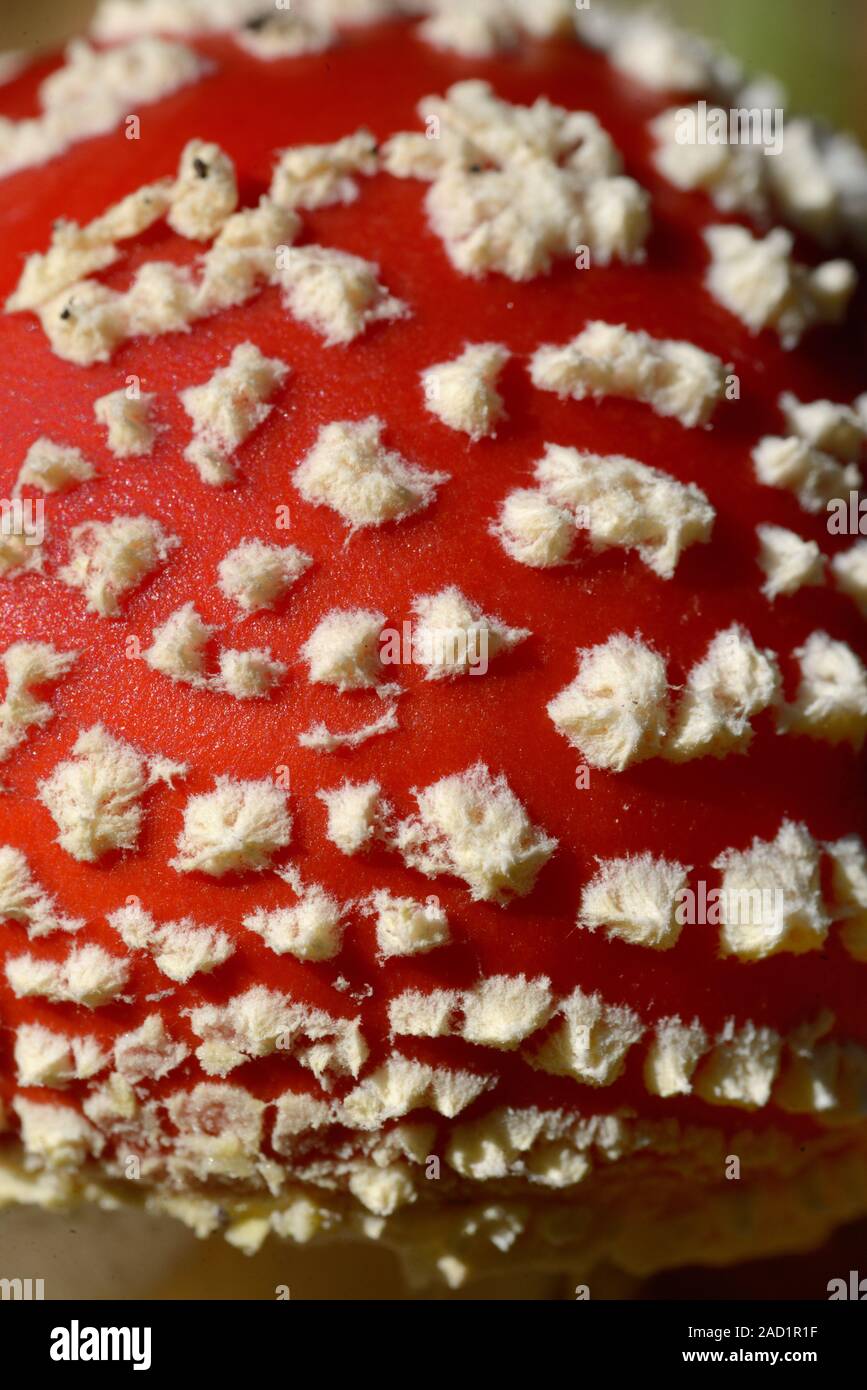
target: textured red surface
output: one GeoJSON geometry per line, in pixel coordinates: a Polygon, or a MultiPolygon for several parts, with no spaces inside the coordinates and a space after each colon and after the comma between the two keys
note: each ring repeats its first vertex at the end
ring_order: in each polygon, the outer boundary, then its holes
{"type": "MultiPolygon", "coordinates": [[[[88,924],[78,938],[124,949],[103,918],[135,893],[158,920],[187,914],[230,931],[238,946],[233,960],[161,1001],[165,1017],[263,982],[340,1014],[357,1009],[334,978],[373,990],[362,1011],[375,1059],[385,1051],[387,999],[409,986],[469,985],[488,973],[547,974],[560,994],[577,985],[634,1007],[644,1019],[696,1012],[711,1030],[730,1015],[787,1030],[831,1006],[841,1034],[867,1041],[858,983],[861,971],[832,936],[824,952],[747,964],[716,959],[717,928],[687,926],[673,951],[658,954],[574,927],[581,889],[599,857],[648,850],[695,866],[695,877],[717,881],[709,862],[723,849],[774,836],[784,815],[803,821],[820,840],[865,830],[862,759],[806,738],[779,737],[763,716],[749,755],[673,766],[657,760],[619,774],[593,771],[588,790],[575,789],[577,756],[551,724],[544,706],[576,673],[575,650],[622,630],[641,633],[666,655],[677,682],[719,629],[737,620],[780,655],[791,698],[796,675],[790,653],[817,627],[867,655],[863,624],[852,601],[828,588],[769,603],[759,592],[755,524],[773,521],[835,549],[841,545],[789,495],[756,484],[749,451],[761,434],[780,432],[779,391],[850,401],[865,386],[862,302],[851,308],[851,330],[815,330],[791,353],[769,332],[755,339],[703,289],[703,225],[723,220],[702,196],[675,192],[650,169],[644,120],[670,101],[615,76],[602,58],[574,46],[530,45],[518,58],[472,63],[427,49],[399,25],[360,31],[328,55],[262,65],[222,39],[198,44],[217,64],[213,76],[142,112],[140,142],[116,132],[5,181],[0,198],[0,296],[12,291],[25,253],[46,247],[57,215],[85,221],[145,182],[172,172],[189,137],[218,141],[236,161],[245,206],[266,190],[276,149],[334,139],[366,123],[379,138],[417,127],[416,102],[469,75],[491,79],[499,96],[524,104],[540,96],[597,114],[654,200],[647,264],[578,271],[568,262],[525,286],[494,275],[477,283],[454,272],[423,214],[424,184],[381,176],[363,182],[358,203],[304,214],[304,237],[378,261],[383,283],[413,309],[407,320],[375,327],[347,347],[325,348],[318,334],[287,316],[276,289],[194,327],[191,333],[125,344],[109,363],[84,370],[56,358],[32,315],[0,316],[0,436],[5,490],[38,433],[82,447],[101,477],[47,503],[49,572],[64,557],[67,531],[79,521],[145,511],[183,542],[114,622],[85,613],[81,595],[44,576],[0,585],[3,640],[46,639],[83,656],[52,697],[55,720],[33,733],[3,769],[0,840],[24,848],[36,876],[88,924]],[[423,898],[435,891],[452,921],[453,944],[414,960],[377,961],[371,920],[356,916],[335,961],[310,965],[275,955],[240,924],[243,913],[294,899],[273,873],[219,882],[169,869],[187,795],[210,788],[214,774],[263,777],[289,766],[294,840],[283,858],[345,900],[381,887],[423,898]],[[711,544],[688,551],[670,582],[655,577],[634,553],[577,551],[572,567],[533,572],[512,562],[487,530],[505,493],[526,483],[545,441],[631,455],[704,488],[718,515],[711,544]],[[473,903],[461,882],[424,879],[384,852],[347,860],[327,840],[318,789],[374,776],[402,815],[415,809],[410,790],[480,760],[504,774],[533,820],[561,841],[531,897],[505,908],[473,903]],[[420,668],[401,667],[400,730],[346,755],[301,750],[296,736],[318,718],[341,730],[375,719],[382,707],[374,693],[343,695],[308,684],[298,647],[333,605],[378,607],[397,625],[409,617],[412,597],[450,584],[533,637],[480,678],[427,684],[420,668]],[[542,342],[564,342],[595,317],[694,342],[735,365],[744,398],[719,408],[711,431],[688,430],[628,401],[570,403],[531,388],[526,357],[542,342]],[[84,728],[97,721],[142,749],[191,763],[189,779],[150,791],[138,851],[85,866],[61,851],[36,788],[84,728]],[[431,507],[415,518],[350,538],[336,514],[304,504],[289,479],[324,423],[376,413],[387,422],[387,442],[418,464],[452,474],[431,507]],[[209,376],[245,338],[293,368],[270,418],[239,451],[237,485],[209,489],[181,457],[190,429],[176,392],[209,376]],[[271,700],[245,702],[176,685],[124,653],[131,633],[148,645],[152,628],[190,598],[232,646],[268,646],[292,671],[271,700]],[[509,417],[494,440],[471,444],[425,412],[418,372],[457,353],[465,341],[503,341],[514,354],[501,382],[509,417]],[[316,563],[277,612],[239,618],[215,585],[218,561],[249,535],[301,545],[316,563]],[[91,403],[134,373],[156,395],[162,431],[151,458],[116,461],[108,451],[91,403]],[[292,510],[289,533],[275,526],[280,505],[292,510]]],[[[710,1114],[691,1100],[664,1102],[643,1095],[637,1048],[621,1080],[601,1093],[531,1071],[519,1059],[451,1040],[404,1041],[402,1052],[502,1073],[497,1099],[607,1108],[631,1102],[656,1114],[710,1114]]],[[[0,973],[0,1089],[12,1090],[11,1028],[33,1018],[103,1037],[129,1030],[154,1008],[142,999],[171,984],[141,955],[132,974],[137,1000],[88,1010],[14,999],[0,973]]],[[[291,1059],[280,1056],[249,1063],[230,1076],[263,1097],[314,1083],[291,1059]]],[[[189,258],[194,250],[160,223],[103,279],[119,288],[144,259],[189,258]]],[[[3,93],[3,111],[19,117],[36,109],[33,73],[3,93]]],[[[0,953],[17,954],[27,945],[22,927],[0,925],[0,953]]],[[[59,935],[28,947],[42,957],[65,955],[71,939],[59,935]]],[[[202,1078],[193,1059],[160,1084],[170,1090],[202,1078]]],[[[743,1123],[740,1112],[712,1112],[721,1123],[743,1123]]]]}

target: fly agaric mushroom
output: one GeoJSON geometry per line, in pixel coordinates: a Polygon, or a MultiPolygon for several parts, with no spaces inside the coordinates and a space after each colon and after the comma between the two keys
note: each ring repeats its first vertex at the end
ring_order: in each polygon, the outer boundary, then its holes
{"type": "Polygon", "coordinates": [[[680,136],[705,98],[737,107],[742,75],[708,46],[653,23],[571,5],[327,0],[264,13],[260,1],[105,0],[89,44],[19,74],[3,89],[0,340],[8,526],[0,544],[3,651],[0,829],[0,1199],[59,1205],[102,1196],[172,1214],[251,1251],[267,1237],[373,1236],[452,1285],[485,1267],[589,1267],[603,1259],[640,1272],[704,1257],[711,1235],[716,1262],[804,1245],[867,1207],[867,1045],[859,973],[867,968],[867,861],[862,747],[867,729],[867,562],[856,497],[867,417],[859,262],[867,163],[851,142],[793,120],[780,153],[680,136]]]}

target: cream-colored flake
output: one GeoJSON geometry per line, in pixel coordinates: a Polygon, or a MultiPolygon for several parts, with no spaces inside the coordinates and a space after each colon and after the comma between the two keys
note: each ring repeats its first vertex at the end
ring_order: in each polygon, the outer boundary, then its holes
{"type": "Polygon", "coordinates": [[[381,790],[379,783],[373,780],[363,783],[354,783],[347,780],[335,788],[319,791],[317,795],[327,808],[327,837],[344,855],[353,855],[369,847],[379,828],[384,811],[380,798],[381,790]]]}
{"type": "Polygon", "coordinates": [[[418,35],[434,47],[457,53],[464,57],[481,58],[517,48],[526,37],[547,38],[571,33],[574,10],[571,0],[534,0],[533,6],[528,6],[521,0],[475,0],[471,7],[458,0],[434,0],[423,8],[433,11],[417,28],[418,35]]]}
{"type": "Polygon", "coordinates": [[[75,932],[85,925],[84,919],[68,917],[61,911],[55,898],[43,888],[33,875],[27,860],[21,851],[10,845],[0,845],[0,919],[17,921],[26,928],[28,937],[32,940],[58,931],[75,932]]]}
{"type": "Polygon", "coordinates": [[[845,148],[810,119],[785,117],[785,132],[782,131],[782,108],[774,120],[774,144],[769,146],[767,132],[762,129],[764,114],[774,110],[766,98],[759,99],[760,85],[738,93],[737,106],[723,113],[732,125],[735,117],[738,123],[719,144],[698,135],[708,116],[714,123],[721,108],[669,108],[649,125],[656,142],[655,163],[660,172],[680,189],[704,189],[721,212],[745,212],[766,226],[776,205],[785,221],[825,244],[839,240],[849,231],[857,237],[864,215],[853,210],[859,182],[863,187],[863,153],[856,173],[855,160],[848,170],[848,193],[841,181],[838,166],[840,155],[847,164],[845,148]]]}
{"type": "Polygon", "coordinates": [[[259,8],[234,35],[240,46],[254,57],[269,61],[323,52],[335,42],[336,32],[325,16],[301,14],[288,10],[278,10],[270,13],[259,8]]]}
{"type": "Polygon", "coordinates": [[[243,650],[225,649],[219,655],[219,673],[212,682],[212,688],[217,689],[239,700],[264,697],[281,682],[288,669],[285,664],[273,659],[269,648],[243,650]]]}
{"type": "Polygon", "coordinates": [[[256,933],[276,955],[290,954],[302,960],[325,960],[334,958],[341,950],[344,927],[341,905],[320,887],[314,886],[306,890],[295,905],[268,910],[260,907],[242,919],[244,926],[256,933]]]}
{"type": "Polygon", "coordinates": [[[370,1075],[345,1097],[340,1107],[340,1120],[351,1127],[366,1130],[376,1130],[389,1119],[401,1117],[415,1109],[428,1108],[448,1118],[453,1118],[493,1085],[493,1078],[464,1071],[455,1071],[443,1067],[435,1068],[394,1053],[383,1065],[370,1075]]]}
{"type": "Polygon", "coordinates": [[[63,961],[39,959],[29,954],[6,958],[6,976],[13,993],[19,998],[44,998],[52,1002],[69,1002],[93,1008],[109,1002],[120,994],[128,980],[128,962],[123,958],[111,955],[95,945],[90,944],[71,950],[63,961]]]}
{"type": "Polygon", "coordinates": [[[379,684],[382,669],[379,648],[380,633],[385,622],[385,614],[360,609],[346,610],[334,609],[322,618],[301,649],[301,655],[309,665],[309,681],[335,686],[341,693],[351,689],[371,688],[379,684]]]}
{"type": "Polygon", "coordinates": [[[277,205],[292,208],[313,209],[337,203],[351,203],[358,197],[358,187],[353,174],[373,175],[379,170],[379,159],[376,138],[363,127],[353,134],[330,144],[295,146],[282,151],[274,170],[269,195],[277,205]]]}
{"type": "Polygon", "coordinates": [[[205,1073],[223,1076],[250,1058],[270,1055],[277,1051],[290,1055],[313,1072],[326,1090],[335,1076],[356,1076],[367,1057],[368,1050],[357,1019],[338,1018],[260,986],[255,986],[229,1000],[224,1006],[206,1005],[193,1010],[190,1017],[192,1029],[203,1041],[195,1053],[205,1073]]]}
{"type": "Polygon", "coordinates": [[[379,952],[382,957],[417,955],[448,943],[450,934],[447,916],[436,899],[423,903],[404,897],[395,897],[385,889],[373,893],[370,905],[376,919],[376,939],[379,952]]]}
{"type": "Polygon", "coordinates": [[[745,752],[753,738],[752,717],[777,704],[780,697],[781,676],[773,652],[758,649],[746,630],[736,624],[714,636],[704,657],[688,673],[685,686],[674,714],[663,754],[672,761],[684,761],[703,756],[723,757],[732,752],[745,752]]]}
{"type": "Polygon", "coordinates": [[[426,408],[451,429],[465,433],[474,441],[496,434],[496,425],[505,413],[503,400],[497,389],[498,378],[511,353],[503,346],[496,343],[470,344],[456,359],[431,366],[421,373],[426,408]]]}
{"type": "Polygon", "coordinates": [[[228,366],[216,370],[206,383],[182,391],[180,400],[193,423],[193,438],[183,454],[196,468],[203,481],[218,486],[236,477],[232,456],[248,437],[271,413],[273,406],[266,403],[289,374],[289,367],[278,359],[265,357],[254,343],[244,342],[235,347],[228,366]]]}
{"type": "MultiPolygon", "coordinates": [[[[257,206],[240,210],[230,217],[201,261],[201,274],[197,285],[190,284],[190,311],[193,319],[205,317],[220,310],[245,303],[267,283],[278,283],[277,265],[284,248],[293,242],[300,228],[300,219],[290,210],[277,207],[267,196],[262,196],[257,206]]],[[[168,331],[165,326],[157,331],[168,331]]]]}
{"type": "Polygon", "coordinates": [[[837,553],[831,561],[831,570],[836,586],[855,601],[863,613],[867,616],[867,540],[859,540],[848,550],[837,553]]]}
{"type": "Polygon", "coordinates": [[[646,853],[619,859],[602,860],[596,873],[583,890],[578,924],[591,930],[604,926],[608,936],[655,949],[668,950],[676,944],[682,928],[676,918],[675,909],[678,896],[687,885],[688,867],[646,853]]]}
{"type": "Polygon", "coordinates": [[[829,501],[861,486],[861,475],[856,463],[845,464],[796,437],[764,436],[751,452],[757,479],[766,486],[781,488],[794,494],[803,509],[812,513],[824,512],[829,501]]]}
{"type": "Polygon", "coordinates": [[[613,1006],[604,1002],[598,994],[588,995],[577,989],[561,1003],[557,1012],[564,1019],[539,1048],[528,1054],[528,1059],[535,1068],[557,1075],[570,1076],[582,1083],[595,1086],[609,1086],[622,1072],[628,1051],[640,1038],[645,1030],[637,1015],[626,1006],[613,1006]]]}
{"type": "MultiPolygon", "coordinates": [[[[41,542],[33,535],[29,535],[22,529],[0,525],[0,578],[14,580],[27,573],[38,573],[42,571],[44,563],[44,555],[41,542]]],[[[43,540],[46,528],[43,521],[42,530],[43,540]]]]}
{"type": "Polygon", "coordinates": [[[857,282],[857,273],[851,262],[844,260],[826,261],[813,269],[793,260],[794,237],[786,229],[775,228],[763,240],[755,238],[747,228],[733,225],[707,227],[704,235],[712,256],[706,280],[709,291],[722,306],[741,320],[754,335],[771,326],[776,330],[785,349],[796,346],[806,330],[818,323],[842,323],[857,282]]]}
{"type": "Polygon", "coordinates": [[[491,529],[507,553],[518,562],[533,568],[548,568],[565,562],[572,547],[576,533],[576,525],[569,513],[562,508],[556,507],[537,490],[519,489],[508,494],[503,503],[497,523],[491,529]]]}
{"type": "Polygon", "coordinates": [[[233,162],[217,145],[195,139],[188,142],[182,151],[177,178],[167,219],[170,226],[181,236],[200,241],[211,241],[238,207],[238,190],[233,162]]]}
{"type": "MultiPolygon", "coordinates": [[[[668,108],[650,122],[649,129],[655,141],[654,163],[661,174],[677,188],[684,190],[702,190],[710,196],[716,208],[722,212],[744,211],[766,224],[770,212],[767,168],[778,158],[767,158],[763,147],[757,143],[728,141],[717,143],[692,137],[702,121],[702,110],[696,106],[668,108]]],[[[788,124],[784,137],[788,139],[788,124]]]]}
{"type": "Polygon", "coordinates": [[[787,706],[782,714],[782,727],[786,730],[834,744],[845,742],[860,750],[867,732],[867,670],[851,647],[844,642],[833,640],[826,632],[816,631],[793,653],[800,664],[801,680],[794,704],[787,706]]]}
{"type": "Polygon", "coordinates": [[[159,523],[144,515],[132,516],[118,515],[108,522],[84,522],[74,527],[71,533],[68,562],[58,571],[58,577],[70,587],[81,590],[87,602],[87,610],[105,617],[118,617],[121,611],[121,600],[159,566],[179,543],[179,539],[166,533],[159,523]]]}
{"type": "Polygon", "coordinates": [[[0,707],[0,761],[5,760],[26,737],[29,728],[44,726],[54,715],[49,703],[38,698],[33,691],[44,685],[58,681],[70,671],[79,656],[77,652],[58,652],[52,644],[43,642],[17,642],[7,647],[0,658],[7,680],[6,692],[0,707]]]}
{"type": "Polygon", "coordinates": [[[320,721],[298,735],[298,742],[300,746],[319,752],[334,752],[341,748],[357,748],[370,739],[398,729],[397,704],[391,704],[379,718],[367,724],[350,731],[342,732],[333,731],[320,721]]]}
{"type": "Polygon", "coordinates": [[[593,320],[577,337],[562,347],[550,345],[539,348],[531,358],[530,371],[534,386],[582,401],[587,396],[621,396],[649,404],[658,415],[675,417],[685,428],[706,424],[723,394],[726,368],[720,359],[688,342],[654,338],[642,331],[629,331],[625,325],[593,320]]]}
{"type": "Polygon", "coordinates": [[[348,1182],[349,1190],[366,1209],[381,1217],[388,1217],[405,1205],[415,1200],[416,1194],[412,1178],[405,1166],[397,1165],[382,1169],[375,1164],[359,1164],[353,1169],[348,1182]]]}
{"type": "Polygon", "coordinates": [[[153,393],[140,393],[133,397],[123,388],[99,397],[94,403],[94,413],[97,421],[106,427],[108,434],[108,448],[116,458],[125,458],[151,454],[156,434],[151,417],[153,403],[156,398],[153,393]]]}
{"type": "Polygon", "coordinates": [[[178,1091],[166,1100],[166,1110],[178,1133],[171,1165],[179,1177],[192,1176],[204,1182],[222,1179],[230,1181],[248,1181],[256,1174],[264,1127],[265,1103],[251,1096],[243,1087],[208,1082],[199,1084],[190,1090],[178,1091]]]}
{"type": "Polygon", "coordinates": [[[107,362],[118,345],[128,336],[123,297],[96,281],[82,280],[72,285],[36,311],[51,348],[56,355],[77,365],[85,366],[98,362],[107,362]]]}
{"type": "Polygon", "coordinates": [[[511,976],[498,975],[488,977],[462,995],[463,1022],[458,1031],[465,1041],[511,1051],[548,1021],[554,1007],[548,978],[543,976],[530,979],[523,975],[511,976]]]}
{"type": "Polygon", "coordinates": [[[582,754],[591,766],[618,771],[660,753],[668,725],[668,682],[665,663],[661,657],[638,638],[617,633],[605,643],[579,652],[580,666],[578,676],[548,704],[548,713],[555,726],[582,754]]]}
{"type": "Polygon", "coordinates": [[[865,439],[865,421],[854,407],[824,399],[803,403],[791,392],[783,392],[778,401],[790,432],[814,448],[842,461],[857,461],[865,439]]]}
{"type": "Polygon", "coordinates": [[[286,1092],[278,1098],[275,1107],[275,1117],[271,1140],[275,1153],[291,1158],[297,1137],[322,1128],[331,1122],[331,1106],[311,1095],[301,1092],[286,1092]]]}
{"type": "Polygon", "coordinates": [[[11,1104],[21,1123],[21,1139],[28,1161],[35,1167],[58,1170],[79,1167],[91,1154],[98,1154],[102,1146],[101,1137],[73,1107],[30,1101],[18,1095],[11,1104]]]}
{"type": "Polygon", "coordinates": [[[835,1040],[827,1041],[826,1036],[834,1026],[834,1014],[824,1009],[816,1018],[798,1028],[786,1038],[780,1076],[773,1089],[773,1103],[788,1113],[824,1115],[843,1108],[846,1085],[846,1050],[835,1040]]]}
{"type": "Polygon", "coordinates": [[[114,1048],[114,1058],[117,1071],[127,1082],[136,1083],[146,1080],[159,1080],[183,1062],[189,1054],[189,1048],[183,1043],[173,1038],[166,1028],[161,1016],[155,1013],[147,1016],[140,1027],[117,1037],[114,1048]]]}
{"type": "Polygon", "coordinates": [[[100,0],[91,27],[93,35],[102,42],[111,42],[144,34],[163,33],[191,34],[216,32],[233,29],[263,14],[261,0],[100,0]]]}
{"type": "Polygon", "coordinates": [[[436,680],[468,673],[485,674],[490,659],[510,650],[530,635],[529,629],[510,628],[498,618],[487,615],[454,585],[435,593],[418,596],[413,601],[412,607],[416,620],[413,631],[414,659],[426,667],[426,680],[436,680]]]}
{"type": "Polygon", "coordinates": [[[581,39],[605,50],[611,62],[619,71],[652,89],[665,91],[704,92],[739,80],[740,68],[708,40],[676,26],[663,15],[650,10],[640,11],[636,14],[619,12],[614,8],[591,7],[587,11],[579,10],[577,17],[581,39]]]}
{"type": "Polygon", "coordinates": [[[217,928],[199,925],[190,917],[159,924],[137,903],[131,903],[110,913],[107,918],[109,924],[118,934],[130,950],[140,950],[148,952],[161,972],[178,983],[186,983],[194,974],[209,973],[232,956],[235,948],[228,936],[217,928]]]}
{"type": "Polygon", "coordinates": [[[292,822],[287,806],[287,798],[270,779],[242,781],[223,776],[216,778],[215,790],[190,797],[184,809],[183,829],[177,842],[178,856],[169,863],[180,873],[201,872],[217,878],[231,872],[260,871],[268,867],[272,856],[290,842],[292,822]]]}
{"type": "Polygon", "coordinates": [[[711,1104],[741,1107],[747,1109],[761,1108],[768,1103],[779,1067],[782,1041],[778,1033],[768,1027],[757,1027],[751,1021],[738,1028],[733,1019],[729,1019],[696,1073],[694,1091],[702,1099],[711,1104]]]}
{"type": "Polygon", "coordinates": [[[798,954],[821,949],[827,934],[829,920],[822,897],[819,868],[819,847],[804,826],[785,820],[773,841],[753,840],[752,846],[745,851],[727,850],[715,860],[713,867],[722,870],[720,949],[722,955],[735,955],[748,960],[761,959],[780,952],[798,954]]]}
{"type": "Polygon", "coordinates": [[[205,649],[215,630],[203,622],[194,605],[191,601],[178,609],[162,624],[153,630],[152,645],[142,653],[143,660],[153,669],[176,681],[196,685],[204,684],[206,680],[204,669],[205,649]]]}
{"type": "Polygon", "coordinates": [[[506,903],[514,896],[523,897],[532,892],[538,873],[557,847],[557,841],[533,825],[503,776],[494,777],[481,762],[461,773],[446,777],[416,793],[419,814],[401,822],[394,833],[394,844],[408,865],[431,878],[439,874],[453,874],[465,881],[474,899],[506,903]]]}
{"type": "Polygon", "coordinates": [[[143,37],[129,44],[98,51],[84,41],[73,41],[66,50],[65,63],[42,81],[39,89],[40,115],[17,120],[4,117],[0,122],[0,177],[51,160],[81,140],[104,134],[117,126],[130,111],[136,111],[203,77],[208,65],[189,47],[155,37],[143,37]]]}
{"type": "Polygon", "coordinates": [[[29,486],[46,493],[53,493],[69,490],[78,484],[95,476],[95,468],[77,448],[56,443],[46,436],[40,436],[30,447],[21,466],[12,494],[17,495],[24,486],[29,486]]]}
{"type": "Polygon", "coordinates": [[[633,180],[620,175],[621,160],[609,137],[591,113],[564,110],[541,96],[532,107],[515,106],[496,97],[488,83],[472,80],[453,85],[444,98],[428,96],[418,105],[421,118],[438,132],[435,140],[412,134],[395,135],[385,146],[385,166],[392,175],[432,181],[425,203],[433,229],[442,239],[452,264],[465,275],[480,276],[494,269],[514,280],[527,280],[547,272],[556,258],[575,255],[576,248],[587,247],[593,265],[605,265],[613,259],[640,261],[650,224],[648,194],[633,180]]]}
{"type": "Polygon", "coordinates": [[[326,347],[350,343],[374,323],[402,318],[409,314],[408,306],[389,292],[378,280],[379,268],[377,264],[333,248],[315,245],[290,246],[276,272],[277,282],[282,286],[284,303],[294,318],[309,325],[324,337],[326,347]]]}
{"type": "Polygon", "coordinates": [[[315,445],[298,466],[293,477],[295,487],[307,503],[331,507],[353,530],[397,520],[424,509],[433,501],[437,487],[449,480],[449,475],[424,470],[410,463],[397,452],[388,450],[382,442],[383,422],[375,416],[365,420],[336,422],[321,428],[315,445]]]}
{"type": "Polygon", "coordinates": [[[267,283],[277,283],[280,249],[290,246],[300,227],[298,216],[263,197],[258,206],[232,214],[196,267],[161,261],[144,262],[135,273],[128,290],[124,294],[85,277],[119,260],[117,241],[138,234],[171,210],[175,182],[168,178],[138,190],[85,227],[64,223],[55,228],[49,252],[28,258],[17,289],[7,302],[8,311],[35,310],[55,353],[81,366],[108,360],[117,346],[128,338],[188,330],[191,324],[220,310],[245,303],[267,283]]]}
{"type": "Polygon", "coordinates": [[[692,1089],[692,1076],[699,1061],[709,1049],[708,1037],[696,1018],[688,1025],[676,1016],[661,1019],[657,1024],[644,1062],[644,1079],[646,1088],[651,1094],[665,1097],[690,1093],[692,1089]]]}
{"type": "Polygon", "coordinates": [[[38,1024],[22,1024],[15,1032],[14,1054],[18,1084],[22,1086],[46,1086],[62,1088],[72,1081],[89,1079],[104,1069],[110,1061],[95,1038],[84,1035],[74,1037],[49,1030],[38,1024]]]}
{"type": "Polygon", "coordinates": [[[836,919],[842,919],[839,935],[845,949],[857,961],[867,961],[867,848],[858,836],[851,835],[826,846],[832,862],[831,899],[831,914],[836,919]]]}
{"type": "Polygon", "coordinates": [[[772,601],[781,595],[789,596],[803,587],[817,586],[824,583],[824,557],[816,541],[808,541],[786,528],[770,525],[761,525],[756,528],[760,546],[758,564],[767,578],[761,591],[772,601]]]}
{"type": "Polygon", "coordinates": [[[297,547],[269,545],[259,540],[244,540],[225,556],[218,566],[219,587],[222,593],[234,601],[245,613],[272,609],[282,597],[301,577],[312,563],[312,558],[297,547]]]}
{"type": "Polygon", "coordinates": [[[136,848],[143,816],[139,800],[155,781],[171,782],[172,776],[186,774],[186,766],[157,757],[147,758],[126,741],[112,736],[100,724],[79,733],[69,758],[58,762],[49,776],[39,783],[39,799],[49,811],[59,830],[58,843],[74,858],[82,862],[95,862],[109,851],[136,848]]]}
{"type": "Polygon", "coordinates": [[[389,1025],[393,1035],[436,1037],[448,1035],[454,1032],[454,1018],[463,997],[456,991],[436,989],[426,993],[416,990],[408,990],[393,998],[389,1005],[389,1025]]]}
{"type": "Polygon", "coordinates": [[[575,513],[577,524],[586,530],[594,548],[602,550],[612,547],[637,550],[642,561],[663,579],[671,579],[683,552],[693,544],[709,541],[716,513],[703,492],[694,484],[682,484],[668,474],[624,456],[603,456],[549,443],[535,470],[540,489],[552,504],[575,513]]]}

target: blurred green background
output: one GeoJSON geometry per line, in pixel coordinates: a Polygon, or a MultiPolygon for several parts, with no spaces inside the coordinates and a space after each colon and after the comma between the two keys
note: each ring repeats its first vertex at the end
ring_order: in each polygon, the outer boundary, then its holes
{"type": "MultiPolygon", "coordinates": [[[[823,115],[867,138],[867,97],[864,76],[867,65],[867,0],[745,0],[660,0],[655,7],[689,26],[719,38],[753,70],[773,73],[787,84],[795,107],[823,115]]],[[[96,0],[0,0],[0,50],[50,45],[84,29],[96,0]]]]}

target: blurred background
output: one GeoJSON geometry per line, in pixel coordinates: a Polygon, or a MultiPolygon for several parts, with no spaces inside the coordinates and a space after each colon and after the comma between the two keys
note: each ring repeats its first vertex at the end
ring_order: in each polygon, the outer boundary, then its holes
{"type": "MultiPolygon", "coordinates": [[[[134,1214],[79,1213],[68,1218],[20,1209],[5,1212],[0,1220],[0,1251],[20,1276],[48,1276],[49,1297],[273,1298],[276,1285],[288,1284],[301,1299],[357,1299],[360,1272],[368,1298],[411,1299],[394,1256],[376,1248],[301,1251],[274,1241],[252,1261],[219,1240],[203,1246],[172,1222],[158,1223],[146,1241],[134,1214]]],[[[755,74],[769,73],[783,80],[794,108],[821,115],[867,139],[867,0],[658,0],[653,8],[698,31],[717,38],[755,74]]],[[[612,1270],[599,1270],[593,1284],[593,1298],[700,1299],[825,1298],[827,1279],[864,1265],[867,1221],[838,1232],[821,1251],[718,1269],[677,1270],[643,1282],[612,1270]]],[[[0,0],[0,51],[49,48],[86,29],[97,0],[0,0]]],[[[518,1279],[507,1276],[480,1282],[454,1296],[442,1290],[432,1296],[443,1298],[555,1299],[572,1297],[567,1280],[559,1278],[518,1279]]]]}
{"type": "MultiPolygon", "coordinates": [[[[867,88],[863,76],[867,54],[867,2],[861,0],[722,0],[658,0],[652,7],[684,24],[720,39],[754,71],[773,73],[788,86],[793,104],[803,110],[825,116],[867,138],[867,88]]],[[[0,0],[0,50],[50,46],[84,30],[97,0],[0,0]]],[[[632,8],[644,7],[640,0],[633,0],[632,8]]]]}

